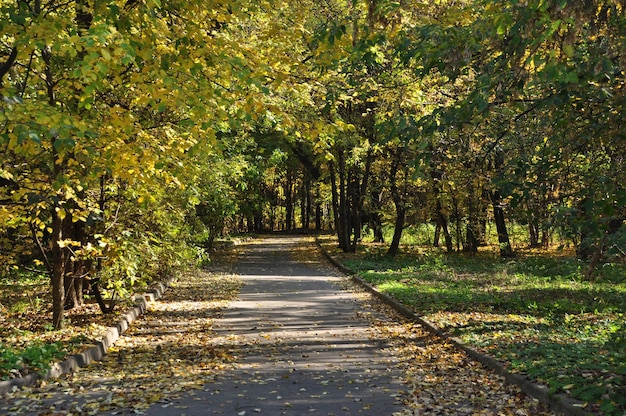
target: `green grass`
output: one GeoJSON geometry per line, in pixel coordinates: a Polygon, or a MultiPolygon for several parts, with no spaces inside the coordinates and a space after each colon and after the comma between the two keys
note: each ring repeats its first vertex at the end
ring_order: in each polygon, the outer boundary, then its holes
{"type": "Polygon", "coordinates": [[[457,254],[447,255],[420,249],[393,259],[380,255],[378,247],[370,246],[359,251],[363,254],[342,257],[342,261],[379,289],[404,303],[451,335],[502,360],[513,371],[525,374],[548,385],[553,393],[565,392],[588,404],[589,409],[607,415],[623,415],[626,411],[626,344],[625,339],[626,299],[626,266],[606,265],[600,268],[598,277],[594,282],[584,281],[581,272],[585,268],[573,258],[558,252],[548,255],[536,253],[523,254],[512,260],[502,260],[490,252],[484,252],[472,257],[457,254]]]}

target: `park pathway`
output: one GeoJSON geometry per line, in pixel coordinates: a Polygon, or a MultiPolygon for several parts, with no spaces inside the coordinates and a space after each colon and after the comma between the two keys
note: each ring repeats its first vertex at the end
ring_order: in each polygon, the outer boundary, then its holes
{"type": "Polygon", "coordinates": [[[273,236],[264,238],[245,245],[233,271],[245,283],[238,298],[213,325],[217,337],[213,343],[224,345],[239,358],[235,369],[218,377],[202,395],[194,393],[176,400],[167,409],[157,405],[146,412],[151,415],[170,415],[173,407],[183,408],[186,415],[390,415],[401,410],[401,383],[394,358],[385,352],[386,341],[379,338],[369,322],[358,316],[362,313],[355,295],[338,286],[344,279],[335,271],[322,267],[314,247],[301,238],[273,236]]]}
{"type": "Polygon", "coordinates": [[[466,356],[444,340],[429,334],[420,326],[404,320],[364,293],[350,290],[349,281],[325,262],[310,237],[273,235],[258,238],[235,247],[234,261],[216,262],[209,271],[196,271],[184,275],[130,327],[101,361],[55,380],[14,392],[0,400],[0,415],[66,416],[73,415],[112,415],[187,416],[316,415],[331,416],[372,415],[381,416],[466,415],[549,416],[551,412],[466,356]]]}

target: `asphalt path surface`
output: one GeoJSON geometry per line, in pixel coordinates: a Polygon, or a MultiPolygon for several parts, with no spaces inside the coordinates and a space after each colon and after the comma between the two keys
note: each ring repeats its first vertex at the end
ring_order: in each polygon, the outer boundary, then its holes
{"type": "Polygon", "coordinates": [[[359,317],[359,302],[351,292],[342,289],[338,284],[345,279],[334,270],[321,267],[310,243],[298,250],[299,238],[275,236],[244,245],[244,251],[232,267],[244,284],[237,301],[232,302],[221,318],[215,322],[216,344],[227,344],[238,356],[236,368],[220,376],[205,389],[177,399],[166,408],[156,405],[145,413],[152,415],[170,415],[175,407],[187,415],[390,415],[401,410],[401,386],[393,357],[385,353],[386,341],[378,338],[375,330],[367,320],[359,317]]]}

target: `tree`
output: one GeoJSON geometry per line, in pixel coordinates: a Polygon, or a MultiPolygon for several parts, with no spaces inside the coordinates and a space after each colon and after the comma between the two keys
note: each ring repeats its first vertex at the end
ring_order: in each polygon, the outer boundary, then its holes
{"type": "MultiPolygon", "coordinates": [[[[220,53],[232,44],[225,30],[237,20],[228,4],[197,2],[127,2],[123,7],[114,2],[47,4],[37,1],[2,4],[2,55],[8,54],[1,67],[3,106],[1,111],[2,175],[8,185],[0,189],[6,236],[19,235],[22,242],[40,247],[39,259],[51,274],[53,301],[53,324],[57,329],[63,325],[63,308],[81,303],[83,278],[102,283],[106,272],[98,271],[96,259],[105,257],[108,270],[123,269],[128,284],[141,274],[134,268],[142,258],[184,250],[170,246],[182,232],[177,219],[188,215],[190,194],[171,189],[185,189],[186,170],[199,159],[190,157],[213,147],[218,125],[234,117],[225,110],[256,79],[238,50],[228,57],[220,53]],[[167,217],[166,213],[176,215],[167,222],[154,219],[167,217]],[[233,79],[241,79],[241,87],[230,85],[233,79]]],[[[254,104],[254,95],[250,95],[247,103],[254,104]]]]}
{"type": "MultiPolygon", "coordinates": [[[[422,76],[429,76],[438,83],[445,98],[440,107],[421,120],[426,132],[447,131],[467,135],[471,145],[461,151],[469,156],[463,171],[489,169],[485,162],[494,159],[493,152],[503,151],[505,157],[500,170],[514,176],[490,175],[469,188],[473,191],[467,200],[468,246],[472,250],[477,227],[474,223],[481,209],[483,190],[488,189],[496,200],[512,197],[515,203],[521,202],[519,195],[529,197],[520,206],[526,206],[534,242],[538,240],[538,220],[544,224],[544,240],[549,234],[550,223],[572,231],[580,253],[601,253],[605,247],[604,239],[619,238],[623,215],[614,209],[620,187],[614,172],[607,170],[608,162],[621,167],[623,156],[616,147],[620,133],[614,118],[623,108],[623,73],[619,69],[618,46],[623,38],[623,5],[603,1],[580,3],[557,1],[505,2],[462,2],[447,10],[437,21],[415,26],[401,34],[407,39],[399,52],[400,59],[422,76]],[[547,186],[542,191],[526,180],[537,178],[542,182],[548,172],[557,176],[560,183],[568,188],[569,192],[547,186]],[[554,207],[549,219],[541,219],[534,214],[537,196],[541,204],[554,207]],[[515,153],[522,143],[537,143],[525,153],[515,153]],[[456,25],[447,20],[452,16],[458,16],[456,25]],[[529,120],[533,122],[534,130],[526,127],[529,120]],[[605,179],[593,182],[592,176],[605,179]]],[[[502,212],[496,208],[493,214],[501,220],[502,212]]],[[[547,180],[554,183],[556,176],[547,180]]]]}

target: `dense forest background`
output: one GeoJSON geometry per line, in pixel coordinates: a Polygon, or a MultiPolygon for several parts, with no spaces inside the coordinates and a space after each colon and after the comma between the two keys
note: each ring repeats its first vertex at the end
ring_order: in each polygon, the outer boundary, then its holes
{"type": "Polygon", "coordinates": [[[448,252],[476,253],[480,247],[496,244],[501,256],[512,257],[520,247],[574,249],[588,280],[598,279],[599,265],[624,261],[626,254],[626,133],[623,120],[626,113],[626,6],[623,0],[443,0],[439,1],[337,0],[315,1],[81,0],[1,0],[0,13],[0,274],[16,280],[29,273],[44,273],[50,277],[54,328],[62,328],[64,310],[81,305],[87,292],[93,294],[106,312],[110,293],[124,293],[168,275],[172,269],[205,259],[215,238],[226,233],[302,229],[336,230],[340,249],[352,253],[364,237],[383,243],[388,256],[400,252],[403,230],[427,230],[426,242],[448,252]]]}

